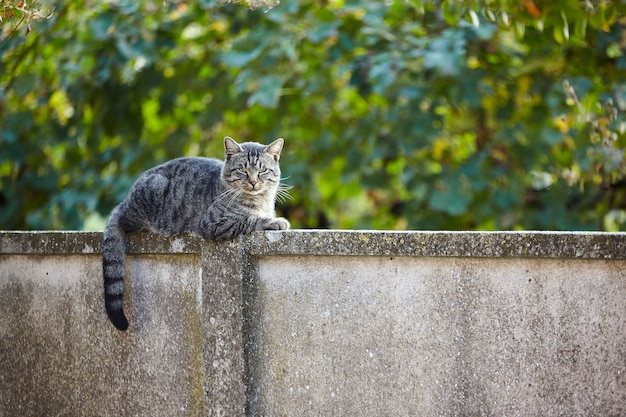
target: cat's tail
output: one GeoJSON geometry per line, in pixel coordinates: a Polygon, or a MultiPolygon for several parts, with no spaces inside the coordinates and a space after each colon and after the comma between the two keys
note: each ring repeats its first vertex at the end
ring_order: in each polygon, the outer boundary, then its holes
{"type": "Polygon", "coordinates": [[[118,330],[125,331],[128,327],[128,321],[123,310],[123,302],[124,280],[126,249],[126,237],[124,229],[120,226],[120,221],[122,214],[122,203],[113,210],[108,220],[104,234],[103,251],[104,300],[107,314],[112,323],[118,330]]]}

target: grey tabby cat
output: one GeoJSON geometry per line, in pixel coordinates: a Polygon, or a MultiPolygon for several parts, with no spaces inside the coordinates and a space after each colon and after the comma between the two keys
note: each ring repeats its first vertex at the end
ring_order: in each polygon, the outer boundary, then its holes
{"type": "Polygon", "coordinates": [[[281,137],[267,146],[253,142],[239,144],[229,136],[224,138],[225,160],[206,158],[183,158],[175,159],[144,172],[133,185],[124,201],[114,208],[108,220],[104,234],[103,255],[104,297],[108,317],[118,330],[128,329],[128,321],[123,311],[124,270],[127,242],[125,233],[146,230],[169,236],[184,232],[190,232],[211,240],[226,240],[233,239],[240,235],[260,230],[286,230],[291,226],[285,218],[275,216],[275,200],[285,189],[280,186],[279,158],[284,142],[281,137]]]}

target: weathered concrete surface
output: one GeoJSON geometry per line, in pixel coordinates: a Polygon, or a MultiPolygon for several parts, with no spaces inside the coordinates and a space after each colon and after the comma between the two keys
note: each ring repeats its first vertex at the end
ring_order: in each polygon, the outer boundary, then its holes
{"type": "Polygon", "coordinates": [[[257,256],[265,255],[278,256],[308,255],[353,256],[371,256],[470,257],[486,258],[517,257],[561,258],[622,259],[626,258],[626,233],[570,232],[458,232],[440,231],[431,232],[339,231],[301,231],[296,230],[287,232],[269,231],[264,233],[266,239],[261,239],[261,233],[245,237],[244,241],[250,253],[257,256]]]}
{"type": "Polygon", "coordinates": [[[0,233],[0,417],[21,415],[100,416],[139,415],[162,416],[374,416],[440,415],[445,416],[626,415],[626,234],[580,233],[490,233],[291,231],[256,233],[234,242],[217,244],[186,235],[168,239],[147,234],[132,236],[127,266],[126,309],[132,326],[128,333],[117,332],[108,322],[102,304],[101,233],[0,233]]]}
{"type": "Polygon", "coordinates": [[[303,256],[260,258],[256,307],[260,316],[256,329],[254,366],[249,369],[258,388],[250,397],[254,416],[453,416],[626,415],[626,286],[624,261],[601,262],[585,260],[568,261],[549,259],[466,259],[387,257],[356,257],[303,256]]]}
{"type": "Polygon", "coordinates": [[[265,239],[250,236],[247,250],[256,259],[255,278],[246,285],[244,298],[252,305],[247,309],[248,413],[255,416],[551,416],[626,415],[626,234],[579,233],[357,232],[293,232],[285,233],[265,232],[265,239]]]}
{"type": "Polygon", "coordinates": [[[200,252],[199,240],[188,236],[166,239],[148,235],[136,236],[132,241],[126,271],[126,311],[132,326],[128,332],[119,332],[109,323],[103,308],[100,244],[102,237],[100,233],[49,233],[19,234],[0,234],[0,290],[3,300],[0,309],[0,416],[241,416],[244,412],[243,359],[241,325],[241,278],[229,261],[237,259],[232,253],[238,247],[233,244],[216,245],[207,243],[200,252]],[[203,262],[212,258],[222,258],[221,268],[229,268],[229,274],[203,262]]]}

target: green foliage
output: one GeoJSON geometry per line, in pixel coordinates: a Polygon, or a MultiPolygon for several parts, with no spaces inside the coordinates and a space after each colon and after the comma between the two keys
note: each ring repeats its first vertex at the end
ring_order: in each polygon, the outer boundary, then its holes
{"type": "Polygon", "coordinates": [[[135,178],[148,167],[181,155],[221,156],[223,136],[266,142],[281,136],[286,140],[283,168],[294,199],[278,209],[297,227],[336,227],[341,228],[626,230],[626,107],[625,4],[618,2],[581,2],[577,0],[404,1],[380,2],[354,0],[251,2],[254,8],[212,1],[170,3],[115,0],[100,3],[78,1],[30,6],[4,0],[0,26],[0,228],[82,228],[96,213],[103,217],[122,199],[135,178]]]}

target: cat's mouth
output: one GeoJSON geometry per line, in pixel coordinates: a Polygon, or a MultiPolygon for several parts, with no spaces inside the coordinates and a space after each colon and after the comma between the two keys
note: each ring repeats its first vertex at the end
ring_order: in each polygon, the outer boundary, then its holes
{"type": "Polygon", "coordinates": [[[251,195],[257,195],[261,194],[265,191],[264,188],[257,185],[258,186],[255,186],[248,184],[243,190],[246,194],[251,195]]]}

